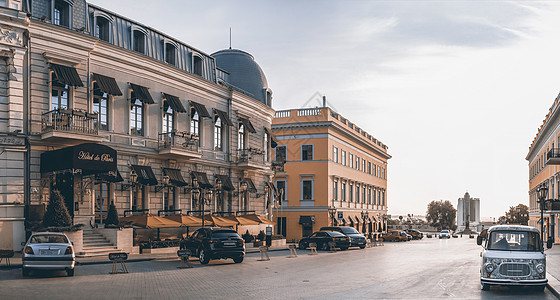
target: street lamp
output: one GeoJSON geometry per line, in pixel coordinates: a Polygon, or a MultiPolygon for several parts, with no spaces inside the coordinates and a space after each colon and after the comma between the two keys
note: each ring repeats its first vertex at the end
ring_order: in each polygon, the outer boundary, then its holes
{"type": "Polygon", "coordinates": [[[222,187],[222,181],[221,179],[217,179],[216,182],[216,193],[217,201],[218,211],[221,211],[222,209],[223,204],[222,203],[222,192],[223,194],[222,187]]]}
{"type": "Polygon", "coordinates": [[[243,198],[243,207],[246,212],[248,209],[247,197],[248,185],[246,181],[243,181],[240,186],[240,191],[242,192],[243,198]]]}
{"type": "Polygon", "coordinates": [[[332,225],[332,226],[336,226],[337,224],[335,217],[336,216],[337,208],[333,206],[328,208],[328,212],[331,219],[332,225]]]}
{"type": "Polygon", "coordinates": [[[546,200],[547,195],[548,197],[548,187],[547,185],[544,181],[537,189],[537,195],[539,199],[541,218],[540,217],[541,225],[541,240],[544,244],[544,207],[546,200]]]}

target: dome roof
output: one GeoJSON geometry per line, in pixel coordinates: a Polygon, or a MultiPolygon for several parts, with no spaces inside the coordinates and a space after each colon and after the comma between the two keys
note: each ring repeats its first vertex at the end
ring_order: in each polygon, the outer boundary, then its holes
{"type": "Polygon", "coordinates": [[[263,103],[271,107],[271,96],[272,92],[268,87],[266,76],[260,67],[255,61],[252,55],[241,50],[233,49],[227,49],[213,53],[212,55],[215,59],[217,67],[224,70],[229,73],[228,83],[239,89],[243,92],[263,103]]]}

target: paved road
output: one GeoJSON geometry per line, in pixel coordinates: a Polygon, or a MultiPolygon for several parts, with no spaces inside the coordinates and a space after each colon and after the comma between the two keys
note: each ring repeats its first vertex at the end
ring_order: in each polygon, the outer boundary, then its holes
{"type": "Polygon", "coordinates": [[[258,254],[250,254],[242,264],[234,264],[231,260],[213,261],[205,267],[195,262],[193,269],[177,269],[178,260],[171,260],[128,263],[129,274],[109,275],[111,265],[90,265],[77,267],[75,277],[65,277],[65,273],[36,273],[30,278],[22,278],[20,269],[0,271],[0,298],[5,299],[199,299],[409,299],[556,299],[547,289],[543,294],[527,288],[494,288],[488,292],[479,291],[479,248],[473,239],[460,238],[451,240],[428,239],[403,243],[387,243],[383,246],[361,250],[357,249],[334,253],[321,252],[317,255],[308,255],[309,251],[298,251],[298,258],[287,258],[288,251],[271,252],[271,260],[266,262],[257,261],[258,254]]]}

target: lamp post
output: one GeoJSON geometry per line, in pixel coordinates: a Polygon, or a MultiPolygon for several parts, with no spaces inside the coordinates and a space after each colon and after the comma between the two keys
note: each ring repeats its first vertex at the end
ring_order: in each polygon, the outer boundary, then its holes
{"type": "Polygon", "coordinates": [[[249,210],[248,209],[247,196],[248,185],[247,182],[243,181],[241,184],[240,189],[242,193],[243,209],[245,211],[249,210]]]}
{"type": "Polygon", "coordinates": [[[332,226],[337,226],[335,217],[336,216],[337,208],[333,206],[332,206],[328,208],[328,212],[331,219],[332,226]]]}
{"type": "Polygon", "coordinates": [[[367,211],[363,211],[362,210],[361,215],[363,222],[362,232],[365,233],[366,230],[365,226],[366,220],[367,220],[369,216],[369,212],[367,211]]]}
{"type": "Polygon", "coordinates": [[[547,185],[544,181],[537,189],[537,195],[539,199],[540,211],[541,217],[540,215],[541,227],[541,242],[544,243],[544,207],[548,193],[548,187],[547,185]]]}
{"type": "Polygon", "coordinates": [[[221,179],[217,179],[216,182],[216,197],[218,209],[217,207],[218,212],[223,210],[223,205],[222,200],[223,202],[222,195],[223,192],[222,187],[222,181],[221,179]]]}

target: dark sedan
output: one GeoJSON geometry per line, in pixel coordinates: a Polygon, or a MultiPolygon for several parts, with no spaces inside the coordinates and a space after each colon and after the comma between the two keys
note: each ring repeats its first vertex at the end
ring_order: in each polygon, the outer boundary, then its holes
{"type": "Polygon", "coordinates": [[[235,263],[240,263],[243,261],[245,253],[245,245],[243,240],[236,231],[229,229],[205,227],[197,230],[187,239],[181,243],[181,249],[189,249],[193,256],[198,256],[199,260],[201,264],[208,264],[211,259],[225,259],[232,258],[235,263]]]}
{"type": "Polygon", "coordinates": [[[339,249],[344,250],[348,249],[350,245],[350,238],[342,233],[331,231],[319,231],[312,234],[311,236],[303,238],[298,245],[300,249],[306,249],[311,243],[315,243],[318,249],[325,250],[329,250],[330,248],[329,243],[334,242],[334,247],[339,249]]]}
{"type": "Polygon", "coordinates": [[[349,237],[350,239],[350,246],[353,247],[355,246],[360,248],[363,249],[366,247],[366,237],[354,228],[353,227],[341,226],[331,226],[329,227],[323,227],[319,230],[324,231],[334,231],[339,232],[349,237]]]}

